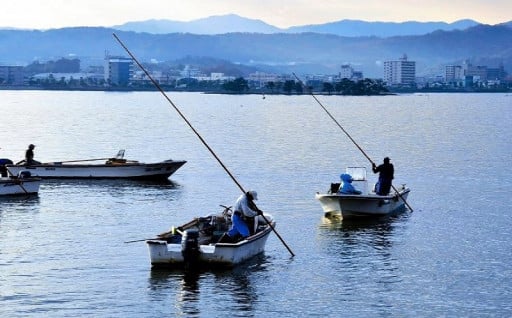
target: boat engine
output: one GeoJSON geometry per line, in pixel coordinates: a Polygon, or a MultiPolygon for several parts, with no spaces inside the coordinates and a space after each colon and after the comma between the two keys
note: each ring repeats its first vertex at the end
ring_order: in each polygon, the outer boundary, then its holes
{"type": "Polygon", "coordinates": [[[187,266],[194,266],[197,262],[200,254],[199,237],[199,231],[195,229],[188,229],[183,234],[181,243],[182,247],[182,254],[184,261],[187,266]]]}
{"type": "Polygon", "coordinates": [[[31,172],[26,170],[23,170],[18,173],[18,177],[19,179],[23,179],[30,178],[31,176],[31,172]]]}

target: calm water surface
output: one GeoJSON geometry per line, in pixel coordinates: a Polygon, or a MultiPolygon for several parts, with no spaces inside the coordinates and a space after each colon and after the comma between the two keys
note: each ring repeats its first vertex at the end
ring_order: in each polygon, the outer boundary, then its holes
{"type": "Polygon", "coordinates": [[[396,171],[395,185],[406,183],[412,190],[408,202],[415,210],[390,219],[364,223],[336,222],[325,219],[313,193],[326,190],[348,166],[371,166],[360,152],[319,107],[311,96],[232,96],[183,93],[168,94],[245,188],[259,191],[259,207],[275,216],[279,233],[296,255],[293,259],[275,235],[271,235],[264,255],[232,271],[193,273],[151,270],[145,244],[123,242],[151,237],[195,216],[221,211],[220,204],[232,206],[240,190],[161,95],[156,92],[135,93],[0,91],[2,119],[0,126],[0,157],[20,161],[29,142],[36,144],[36,159],[45,162],[109,157],[126,148],[126,158],[147,162],[179,158],[189,161],[165,184],[124,181],[46,181],[35,198],[0,198],[0,317],[75,317],[84,316],[107,317],[295,317],[299,315],[325,317],[506,317],[512,316],[512,200],[510,194],[512,174],[512,96],[504,94],[436,94],[377,97],[318,97],[321,101],[376,163],[389,155],[396,171]]]}

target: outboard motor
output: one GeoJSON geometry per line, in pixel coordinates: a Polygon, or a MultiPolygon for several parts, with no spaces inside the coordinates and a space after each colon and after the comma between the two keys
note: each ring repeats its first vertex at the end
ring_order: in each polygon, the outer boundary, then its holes
{"type": "Polygon", "coordinates": [[[29,171],[23,170],[18,173],[18,177],[19,179],[23,179],[30,178],[31,176],[31,172],[29,171]]]}
{"type": "Polygon", "coordinates": [[[184,232],[181,243],[182,245],[182,255],[184,259],[185,265],[188,267],[194,267],[197,263],[200,254],[199,239],[199,231],[195,229],[189,229],[184,232]]]}

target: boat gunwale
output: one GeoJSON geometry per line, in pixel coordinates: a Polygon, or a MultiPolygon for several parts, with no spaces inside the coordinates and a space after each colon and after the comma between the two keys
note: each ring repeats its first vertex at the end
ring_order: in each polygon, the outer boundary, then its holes
{"type": "Polygon", "coordinates": [[[146,166],[148,167],[165,166],[183,165],[188,161],[184,160],[168,160],[154,163],[131,162],[108,164],[104,163],[100,164],[85,164],[63,163],[59,164],[53,163],[48,163],[28,165],[17,165],[11,164],[5,166],[11,168],[35,169],[40,168],[69,168],[73,169],[82,168],[106,168],[129,167],[135,167],[146,166]]]}

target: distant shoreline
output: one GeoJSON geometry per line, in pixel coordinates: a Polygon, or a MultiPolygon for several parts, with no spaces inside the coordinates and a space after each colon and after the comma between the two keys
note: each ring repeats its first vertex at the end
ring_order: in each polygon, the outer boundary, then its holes
{"type": "MultiPolygon", "coordinates": [[[[512,93],[512,89],[500,88],[502,89],[477,89],[473,90],[467,89],[400,89],[390,89],[390,92],[375,94],[363,94],[359,95],[351,94],[347,94],[329,93],[321,91],[316,91],[312,93],[316,95],[337,96],[381,96],[418,93],[512,93]]],[[[24,90],[29,91],[92,91],[115,92],[145,92],[158,91],[158,89],[154,87],[142,88],[129,88],[125,87],[107,88],[101,87],[79,88],[66,88],[64,89],[60,87],[50,88],[45,88],[30,86],[0,86],[0,90],[5,91],[20,91],[24,90]]],[[[288,95],[292,96],[297,95],[310,95],[306,92],[300,93],[292,93],[276,92],[256,90],[252,90],[240,93],[226,91],[224,90],[209,90],[177,89],[162,88],[167,92],[192,92],[208,94],[239,95],[288,95]]]]}

